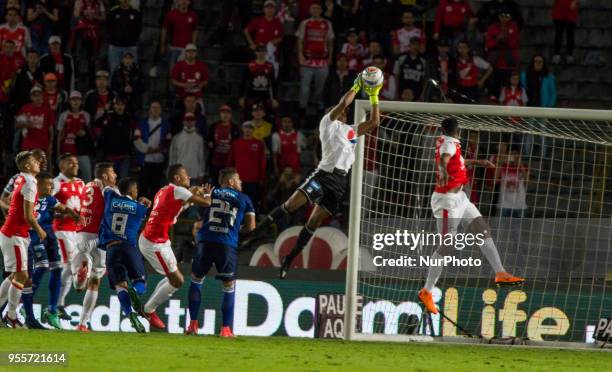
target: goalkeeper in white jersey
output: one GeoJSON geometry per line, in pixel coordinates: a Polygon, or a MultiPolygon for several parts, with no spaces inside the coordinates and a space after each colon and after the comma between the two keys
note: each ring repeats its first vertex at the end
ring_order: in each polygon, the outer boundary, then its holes
{"type": "Polygon", "coordinates": [[[356,79],[352,88],[340,99],[339,103],[325,114],[320,122],[319,128],[322,151],[322,158],[317,168],[293,194],[288,200],[275,209],[260,223],[250,236],[256,237],[272,223],[297,210],[308,202],[314,203],[315,207],[310,217],[300,232],[295,245],[289,255],[283,257],[280,270],[280,278],[284,279],[293,261],[305,247],[320,224],[336,212],[343,197],[347,186],[347,175],[355,159],[355,147],[358,137],[368,133],[377,127],[380,122],[380,115],[378,101],[378,94],[383,85],[369,86],[364,84],[360,73],[356,79]],[[370,119],[356,125],[348,125],[346,111],[362,88],[369,97],[371,105],[370,119]]]}
{"type": "MultiPolygon", "coordinates": [[[[480,160],[476,159],[464,160],[459,139],[460,130],[457,120],[453,118],[445,118],[441,124],[443,135],[437,139],[435,155],[436,167],[436,186],[431,201],[433,214],[437,221],[438,231],[442,236],[449,234],[455,235],[461,223],[470,231],[484,236],[480,245],[481,251],[496,273],[495,282],[499,285],[516,285],[524,282],[524,278],[518,278],[506,272],[501,262],[498,251],[490,235],[490,228],[481,215],[477,208],[468,198],[462,187],[469,182],[467,174],[466,165],[478,165],[488,167],[496,167],[493,163],[487,160],[480,160]]],[[[437,314],[438,310],[433,300],[432,291],[442,272],[443,265],[431,265],[428,271],[425,287],[419,292],[418,297],[429,312],[437,314]]],[[[453,246],[442,245],[433,254],[430,261],[439,262],[446,256],[453,255],[453,246]]]]}

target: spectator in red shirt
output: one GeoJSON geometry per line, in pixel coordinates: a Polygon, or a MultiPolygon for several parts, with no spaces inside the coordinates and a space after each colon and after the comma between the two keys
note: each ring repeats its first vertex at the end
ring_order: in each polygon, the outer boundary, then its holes
{"type": "Polygon", "coordinates": [[[263,103],[269,112],[275,109],[280,105],[276,99],[276,81],[272,64],[265,59],[265,45],[259,44],[256,49],[256,58],[248,63],[242,84],[242,96],[239,101],[241,108],[250,107],[256,103],[263,103]]]}
{"type": "Polygon", "coordinates": [[[42,89],[38,86],[34,86],[31,90],[31,103],[24,105],[18,113],[15,120],[17,129],[21,129],[22,138],[21,145],[21,150],[43,149],[46,153],[47,159],[52,159],[53,136],[55,121],[55,117],[49,108],[43,104],[43,100],[42,89]]]}
{"type": "Polygon", "coordinates": [[[197,34],[198,18],[197,13],[189,9],[190,0],[176,0],[176,7],[170,10],[170,12],[165,16],[161,33],[160,52],[163,56],[168,49],[169,55],[169,68],[172,71],[175,64],[184,51],[188,44],[195,44],[197,41],[197,34]],[[169,47],[167,50],[168,38],[168,33],[172,34],[169,42],[169,47]]]}
{"type": "Polygon", "coordinates": [[[79,176],[86,182],[92,179],[92,171],[91,156],[95,155],[93,137],[90,124],[90,117],[88,113],[82,110],[81,106],[82,102],[82,94],[78,91],[71,91],[69,99],[69,108],[60,115],[58,120],[57,127],[58,134],[57,143],[57,147],[59,154],[70,153],[77,156],[79,167],[79,176]]]}
{"type": "Polygon", "coordinates": [[[486,46],[488,54],[488,59],[495,69],[494,76],[489,94],[493,99],[499,96],[501,85],[509,80],[511,72],[519,68],[520,58],[519,50],[520,36],[519,30],[515,22],[512,20],[510,12],[503,7],[499,15],[499,22],[491,25],[488,29],[486,35],[486,46]]]}
{"type": "Polygon", "coordinates": [[[267,43],[271,43],[276,50],[283,38],[283,27],[281,21],[276,16],[276,2],[273,0],[266,0],[264,3],[264,15],[256,18],[251,21],[244,30],[244,34],[249,46],[253,50],[255,50],[257,45],[262,44],[267,47],[267,43]]]}
{"type": "Polygon", "coordinates": [[[251,199],[255,208],[258,209],[261,201],[262,187],[266,177],[266,161],[265,146],[263,141],[253,138],[254,127],[252,122],[248,121],[242,124],[243,137],[232,142],[228,166],[235,166],[243,182],[243,192],[248,195],[251,199]]]}
{"type": "Polygon", "coordinates": [[[301,170],[301,150],[304,146],[304,138],[301,132],[295,130],[293,119],[290,115],[283,115],[281,118],[281,130],[272,134],[272,143],[273,161],[275,174],[277,178],[286,167],[290,167],[296,174],[300,174],[301,170]]]}
{"type": "Polygon", "coordinates": [[[457,88],[458,92],[468,98],[458,96],[452,98],[459,103],[480,103],[480,98],[481,90],[493,72],[492,66],[486,61],[480,57],[471,54],[469,43],[465,40],[461,40],[458,44],[458,54],[456,62],[457,80],[457,88]]]}
{"type": "Polygon", "coordinates": [[[417,38],[421,41],[420,48],[420,52],[424,54],[426,44],[425,33],[419,28],[414,26],[415,16],[413,10],[405,10],[402,15],[401,19],[403,26],[400,28],[392,32],[392,41],[393,53],[397,55],[408,52],[410,48],[410,40],[413,38],[417,38]]]}
{"type": "Polygon", "coordinates": [[[0,104],[5,105],[8,101],[10,90],[11,90],[14,78],[21,67],[25,62],[24,57],[19,53],[15,52],[15,43],[10,39],[4,41],[4,46],[2,51],[0,54],[0,104]]]}
{"type": "Polygon", "coordinates": [[[15,51],[25,57],[26,48],[31,47],[30,33],[27,27],[22,24],[18,9],[13,7],[7,9],[7,12],[5,18],[7,23],[0,25],[0,46],[4,46],[4,42],[7,40],[12,40],[15,45],[15,51]]]}
{"type": "Polygon", "coordinates": [[[63,90],[58,88],[58,83],[56,75],[52,73],[45,74],[43,79],[44,83],[43,96],[43,101],[56,116],[57,117],[67,108],[68,94],[63,90]]]}
{"type": "Polygon", "coordinates": [[[574,34],[579,13],[579,0],[555,0],[552,10],[552,17],[555,28],[555,35],[553,63],[557,64],[561,62],[561,52],[563,35],[566,34],[567,46],[567,52],[566,61],[569,65],[574,62],[573,52],[574,46],[574,34]]]}
{"type": "Polygon", "coordinates": [[[240,137],[240,131],[237,125],[232,122],[232,110],[230,106],[226,105],[222,105],[219,109],[219,121],[211,126],[210,126],[207,137],[208,143],[208,147],[210,154],[210,177],[213,184],[218,185],[218,177],[219,171],[227,166],[229,159],[232,142],[240,137]]]}
{"type": "Polygon", "coordinates": [[[360,72],[364,68],[363,61],[364,56],[365,57],[366,53],[364,45],[360,43],[358,33],[356,29],[351,27],[347,31],[347,41],[342,45],[340,53],[347,57],[348,65],[348,69],[352,72],[360,72]]]}
{"type": "Polygon", "coordinates": [[[451,55],[454,56],[457,42],[465,37],[466,26],[475,27],[478,20],[475,16],[467,0],[441,0],[436,10],[436,14],[434,28],[434,40],[442,36],[451,40],[451,55]]]}
{"type": "Polygon", "coordinates": [[[299,108],[304,115],[311,93],[311,85],[314,80],[314,88],[313,101],[320,111],[323,109],[323,104],[322,95],[329,69],[332,62],[334,34],[331,22],[321,17],[322,12],[322,8],[319,3],[315,3],[310,6],[310,11],[311,17],[301,22],[296,34],[298,38],[298,52],[299,62],[301,66],[301,73],[299,103],[299,108]]]}
{"type": "Polygon", "coordinates": [[[185,48],[185,59],[176,63],[171,72],[171,83],[176,89],[176,96],[177,100],[183,99],[186,94],[191,94],[197,97],[197,98],[203,106],[202,100],[203,88],[207,85],[209,78],[209,74],[208,67],[204,61],[197,60],[197,47],[193,44],[188,44],[185,48]]]}

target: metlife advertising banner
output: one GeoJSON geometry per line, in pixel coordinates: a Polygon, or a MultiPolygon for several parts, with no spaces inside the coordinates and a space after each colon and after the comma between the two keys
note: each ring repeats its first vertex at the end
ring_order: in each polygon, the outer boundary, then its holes
{"type": "MultiPolygon", "coordinates": [[[[449,318],[469,329],[476,330],[485,337],[509,337],[526,335],[532,340],[558,340],[591,343],[599,320],[588,316],[589,300],[576,297],[576,301],[569,302],[562,307],[550,305],[555,292],[541,291],[527,293],[519,289],[504,289],[460,287],[449,287],[443,292],[436,288],[434,294],[437,303],[449,318]]],[[[343,302],[344,282],[237,280],[234,324],[235,335],[263,336],[284,335],[292,337],[307,337],[338,338],[342,336],[343,318],[345,306],[343,302]],[[317,322],[317,312],[321,319],[330,321],[317,322]]],[[[398,326],[412,314],[422,316],[416,293],[405,293],[406,300],[395,302],[362,298],[359,305],[358,323],[364,333],[404,334],[411,331],[398,326]]],[[[119,302],[115,294],[109,291],[107,285],[103,283],[98,299],[98,303],[92,315],[91,326],[92,331],[133,332],[128,319],[121,315],[119,302]]],[[[200,334],[217,334],[221,324],[221,314],[220,307],[222,292],[221,283],[209,278],[205,280],[202,292],[202,310],[200,316],[200,334]]],[[[158,309],[157,313],[166,323],[168,333],[183,333],[185,323],[189,321],[187,307],[187,284],[172,299],[158,309]]],[[[75,329],[82,307],[82,296],[72,291],[67,300],[66,310],[72,317],[73,321],[62,320],[62,328],[75,329]]],[[[437,315],[432,316],[435,335],[454,336],[461,334],[452,324],[437,315]]],[[[42,306],[46,306],[46,291],[40,291],[35,309],[38,317],[42,306]]],[[[606,296],[605,307],[612,309],[612,297],[606,296]]],[[[155,283],[162,277],[151,275],[148,282],[155,283]]],[[[142,297],[147,298],[152,288],[142,297]]],[[[148,322],[142,320],[148,330],[148,322]]],[[[592,294],[598,297],[605,294],[592,294]]]]}

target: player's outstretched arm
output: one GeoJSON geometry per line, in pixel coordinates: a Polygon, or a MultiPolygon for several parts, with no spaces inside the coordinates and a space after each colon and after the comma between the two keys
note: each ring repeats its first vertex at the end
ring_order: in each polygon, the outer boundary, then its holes
{"type": "Polygon", "coordinates": [[[332,121],[337,120],[339,116],[343,113],[346,108],[350,106],[361,89],[362,85],[361,74],[359,74],[355,80],[353,86],[350,90],[346,92],[335,107],[331,110],[329,114],[332,121]]]}
{"type": "Polygon", "coordinates": [[[255,230],[256,226],[256,217],[254,213],[247,213],[244,218],[244,222],[240,230],[240,234],[245,234],[255,230]]]}
{"type": "Polygon", "coordinates": [[[189,189],[192,193],[192,195],[186,202],[191,203],[206,207],[210,206],[212,202],[212,197],[211,197],[214,187],[209,184],[205,184],[201,186],[195,186],[189,189]]]}
{"type": "Polygon", "coordinates": [[[144,205],[147,209],[151,207],[152,205],[152,201],[145,197],[139,197],[138,200],[138,202],[144,205]]]}
{"type": "Polygon", "coordinates": [[[364,86],[364,92],[368,95],[371,106],[371,110],[369,119],[363,122],[358,125],[357,134],[359,136],[363,135],[368,133],[379,126],[380,122],[379,93],[383,85],[382,84],[372,87],[364,86]]]}
{"type": "Polygon", "coordinates": [[[81,221],[81,217],[79,213],[73,209],[69,208],[62,204],[59,203],[55,205],[54,210],[59,212],[70,217],[74,220],[78,222],[81,221]]]}

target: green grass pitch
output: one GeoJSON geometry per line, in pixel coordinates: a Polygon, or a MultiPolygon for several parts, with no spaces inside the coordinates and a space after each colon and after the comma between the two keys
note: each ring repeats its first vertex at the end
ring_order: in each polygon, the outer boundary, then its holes
{"type": "MultiPolygon", "coordinates": [[[[61,370],[98,371],[176,371],[180,370],[203,371],[357,371],[531,371],[606,371],[612,366],[612,353],[582,350],[576,350],[470,345],[453,345],[434,343],[372,343],[329,340],[295,339],[284,337],[239,337],[235,339],[223,339],[213,336],[186,336],[161,333],[140,334],[124,333],[98,333],[84,334],[70,331],[37,331],[0,329],[0,353],[13,352],[68,352],[68,367],[61,370]]],[[[0,364],[0,370],[45,370],[49,367],[36,366],[11,368],[0,364]]]]}

